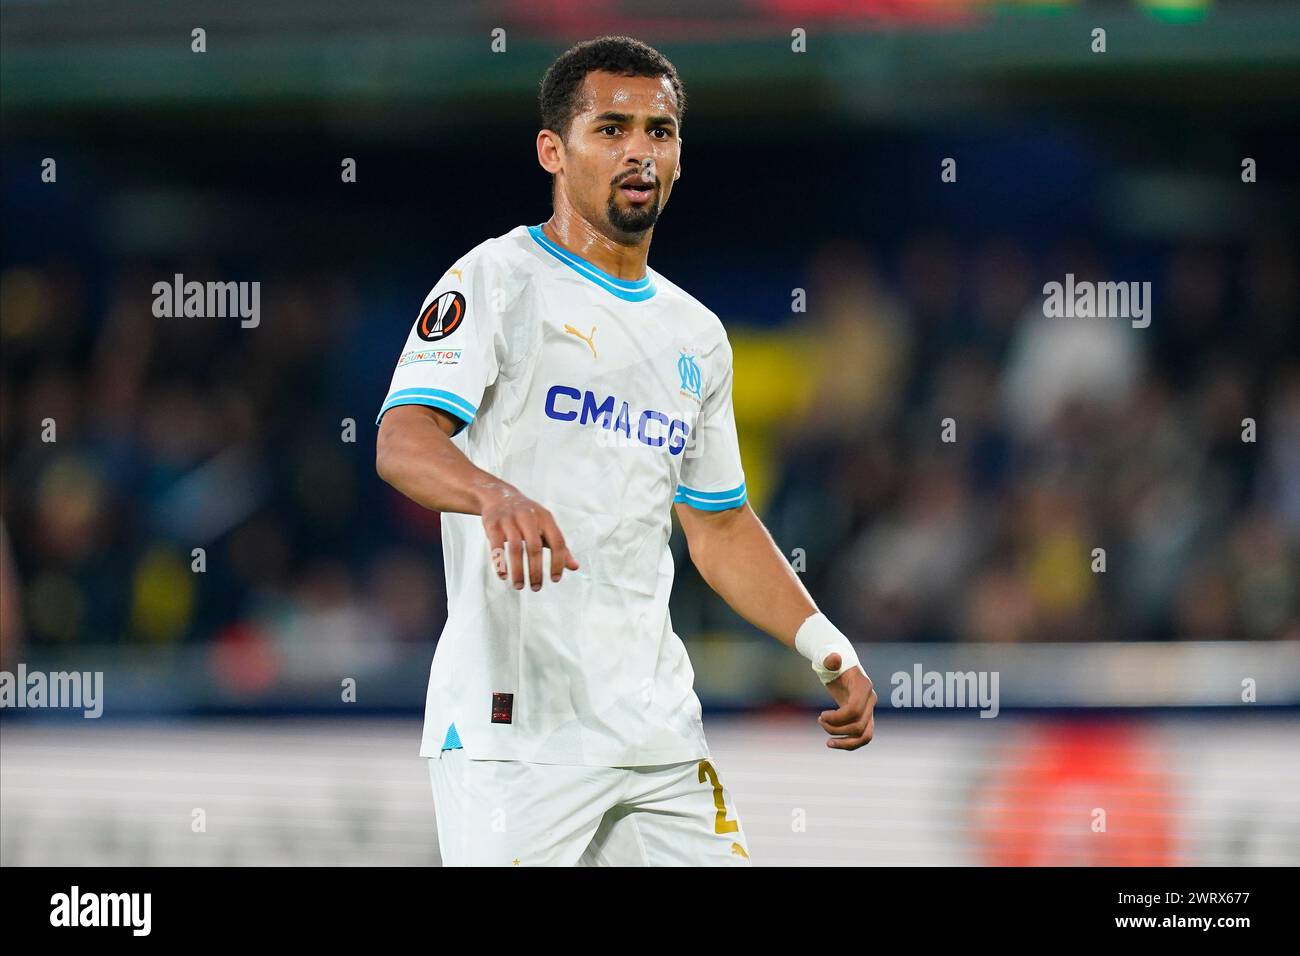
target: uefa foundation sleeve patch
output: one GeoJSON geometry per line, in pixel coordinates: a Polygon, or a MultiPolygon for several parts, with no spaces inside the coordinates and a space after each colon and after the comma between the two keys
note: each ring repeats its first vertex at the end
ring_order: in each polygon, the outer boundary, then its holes
{"type": "Polygon", "coordinates": [[[499,310],[494,307],[495,266],[486,255],[473,250],[444,274],[428,293],[396,363],[389,389],[375,422],[378,426],[387,410],[400,405],[420,405],[439,409],[457,419],[453,436],[474,422],[487,389],[496,381],[507,347],[499,310]]]}
{"type": "Polygon", "coordinates": [[[513,693],[494,693],[492,695],[492,708],[491,723],[512,723],[513,693]]]}

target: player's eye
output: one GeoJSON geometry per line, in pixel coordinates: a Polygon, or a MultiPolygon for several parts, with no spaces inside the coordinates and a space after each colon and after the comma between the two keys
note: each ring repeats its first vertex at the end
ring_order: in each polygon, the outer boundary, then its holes
{"type": "Polygon", "coordinates": [[[607,130],[613,130],[618,131],[618,127],[614,125],[607,125],[607,126],[600,128],[599,132],[603,133],[607,130]]]}
{"type": "Polygon", "coordinates": [[[666,134],[661,139],[671,138],[671,130],[664,127],[659,127],[651,132],[658,133],[662,133],[666,134]]]}

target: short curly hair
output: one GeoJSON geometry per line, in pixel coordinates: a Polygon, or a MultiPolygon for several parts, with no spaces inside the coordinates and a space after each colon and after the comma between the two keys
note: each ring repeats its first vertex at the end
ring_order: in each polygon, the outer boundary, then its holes
{"type": "Polygon", "coordinates": [[[684,88],[672,63],[655,49],[642,42],[628,36],[604,36],[577,44],[564,53],[549,67],[540,84],[539,99],[542,127],[559,133],[562,141],[566,141],[570,124],[579,111],[579,97],[587,74],[596,70],[626,76],[668,77],[677,100],[677,121],[681,124],[686,102],[684,88]]]}

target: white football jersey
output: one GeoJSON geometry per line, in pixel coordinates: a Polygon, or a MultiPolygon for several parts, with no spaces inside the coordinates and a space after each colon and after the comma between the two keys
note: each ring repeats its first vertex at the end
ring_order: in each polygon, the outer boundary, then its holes
{"type": "Polygon", "coordinates": [[[716,314],[650,268],[640,281],[619,280],[551,241],[539,227],[520,226],[469,251],[431,290],[410,333],[378,417],[399,404],[439,407],[462,421],[451,439],[475,465],[513,485],[552,513],[581,568],[550,580],[550,549],[543,550],[543,587],[536,592],[497,578],[481,516],[446,513],[441,518],[449,613],[432,661],[420,754],[436,758],[443,746],[463,746],[467,757],[612,767],[662,764],[709,757],[690,661],[668,615],[675,566],[668,546],[674,500],[706,511],[739,507],[747,500],[732,407],[732,350],[716,314]]]}

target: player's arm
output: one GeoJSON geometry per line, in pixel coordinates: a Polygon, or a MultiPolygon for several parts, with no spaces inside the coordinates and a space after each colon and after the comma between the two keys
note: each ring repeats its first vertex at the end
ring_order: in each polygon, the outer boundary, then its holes
{"type": "MultiPolygon", "coordinates": [[[[706,582],[743,618],[802,654],[800,639],[819,645],[816,628],[835,630],[821,612],[757,515],[747,501],[739,506],[722,510],[701,510],[679,501],[674,507],[686,537],[691,559],[706,582]]],[[[821,713],[819,721],[831,738],[827,743],[832,748],[852,750],[869,743],[874,733],[874,706],[877,698],[871,680],[860,666],[849,666],[825,685],[839,709],[821,713]]],[[[825,671],[841,671],[842,654],[831,651],[820,660],[825,671]]]]}
{"type": "Polygon", "coordinates": [[[446,272],[426,297],[412,326],[377,418],[376,467],[379,476],[418,504],[436,511],[481,515],[497,576],[523,588],[523,553],[528,551],[528,576],[534,591],[542,586],[544,546],[551,550],[550,576],[559,582],[564,569],[579,569],[551,513],[506,482],[476,466],[451,439],[476,421],[480,406],[510,358],[504,324],[510,298],[503,294],[502,279],[490,257],[472,253],[446,272]]]}
{"type": "Polygon", "coordinates": [[[509,559],[495,561],[498,577],[505,581],[508,576],[516,588],[523,588],[523,552],[527,549],[530,584],[535,591],[542,586],[542,547],[551,549],[550,573],[552,581],[559,581],[565,567],[576,571],[580,565],[570,552],[551,513],[506,482],[475,466],[452,441],[450,435],[464,423],[441,409],[420,405],[399,405],[388,410],[381,419],[376,446],[376,469],[380,477],[415,502],[434,511],[480,515],[494,555],[509,559]]]}
{"type": "Polygon", "coordinates": [[[481,515],[485,505],[513,490],[506,483],[474,465],[449,438],[462,423],[441,409],[417,405],[404,405],[392,408],[381,420],[376,443],[376,470],[381,478],[415,502],[433,511],[481,515]]]}
{"type": "Polygon", "coordinates": [[[739,614],[754,625],[792,648],[798,627],[810,616],[819,612],[817,606],[757,515],[747,501],[739,507],[713,511],[698,510],[685,503],[676,503],[675,511],[685,534],[691,559],[705,581],[739,614]]]}
{"type": "Polygon", "coordinates": [[[674,497],[676,513],[686,535],[691,559],[707,583],[741,616],[807,658],[839,708],[821,713],[820,724],[832,738],[827,743],[831,748],[853,750],[869,742],[874,731],[875,691],[849,640],[820,611],[748,502],[732,403],[733,354],[725,333],[707,359],[711,381],[682,463],[678,488],[674,497]]]}

